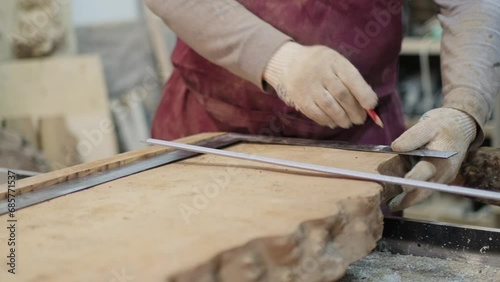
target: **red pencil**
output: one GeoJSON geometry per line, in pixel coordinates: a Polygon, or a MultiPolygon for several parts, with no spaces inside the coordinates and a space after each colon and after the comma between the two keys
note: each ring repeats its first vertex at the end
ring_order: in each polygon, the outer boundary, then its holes
{"type": "Polygon", "coordinates": [[[375,124],[382,128],[384,127],[383,123],[380,118],[377,114],[373,109],[365,109],[365,110],[370,118],[372,119],[375,124]]]}

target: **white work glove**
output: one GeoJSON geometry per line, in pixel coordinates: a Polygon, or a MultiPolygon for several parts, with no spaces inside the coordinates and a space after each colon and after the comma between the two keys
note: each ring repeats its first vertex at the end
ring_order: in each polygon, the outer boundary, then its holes
{"type": "MultiPolygon", "coordinates": [[[[423,115],[417,124],[408,130],[392,143],[391,147],[396,152],[401,152],[415,150],[421,148],[426,148],[431,150],[452,151],[458,152],[458,154],[448,159],[422,158],[410,171],[406,173],[405,178],[442,183],[446,184],[454,180],[465,157],[471,143],[475,139],[477,130],[475,120],[467,113],[451,108],[439,108],[430,111],[423,115]]],[[[419,188],[408,187],[402,186],[403,192],[388,202],[388,207],[393,211],[397,211],[402,210],[426,198],[432,194],[431,190],[419,188]]],[[[404,164],[400,164],[399,170],[404,164]]]]}
{"type": "Polygon", "coordinates": [[[375,93],[365,81],[359,72],[347,59],[337,52],[325,46],[316,46],[308,47],[292,42],[288,42],[281,47],[271,59],[266,68],[263,79],[274,88],[280,98],[289,106],[293,107],[317,123],[332,128],[339,126],[343,128],[350,128],[354,124],[363,124],[366,119],[366,113],[364,109],[372,109],[376,107],[378,99],[375,93]]]}

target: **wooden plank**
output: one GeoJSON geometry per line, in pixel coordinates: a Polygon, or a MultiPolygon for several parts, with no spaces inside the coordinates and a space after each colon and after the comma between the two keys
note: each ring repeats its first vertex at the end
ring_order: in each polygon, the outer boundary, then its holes
{"type": "MultiPolygon", "coordinates": [[[[124,277],[138,281],[182,281],[332,281],[342,276],[348,264],[367,255],[381,236],[382,218],[379,207],[381,186],[376,183],[343,179],[274,166],[214,156],[204,155],[130,176],[19,211],[15,214],[24,227],[18,231],[23,241],[19,241],[18,274],[9,277],[4,265],[0,280],[21,281],[118,281],[124,277]],[[50,264],[39,264],[48,260],[50,264]]],[[[231,150],[343,168],[375,172],[380,162],[389,159],[391,155],[294,146],[239,144],[228,149],[231,150]]],[[[0,253],[7,253],[7,244],[1,244],[0,253]]],[[[0,236],[0,242],[7,239],[4,231],[0,236]]],[[[164,149],[150,148],[151,153],[164,149]]]]}
{"type": "Polygon", "coordinates": [[[78,150],[84,162],[88,162],[112,156],[117,153],[116,137],[110,112],[103,72],[99,57],[95,55],[84,55],[75,57],[60,57],[49,59],[32,59],[0,65],[0,119],[16,117],[29,115],[36,121],[42,117],[47,116],[61,115],[66,118],[69,130],[78,138],[78,150]]]}
{"type": "Polygon", "coordinates": [[[440,40],[429,38],[411,37],[407,37],[403,39],[402,44],[400,55],[419,55],[423,51],[430,55],[434,55],[439,56],[441,49],[441,44],[440,40]]]}

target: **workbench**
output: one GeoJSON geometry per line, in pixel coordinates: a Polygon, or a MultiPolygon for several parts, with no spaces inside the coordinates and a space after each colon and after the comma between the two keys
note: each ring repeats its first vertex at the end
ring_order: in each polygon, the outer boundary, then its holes
{"type": "MultiPolygon", "coordinates": [[[[0,274],[0,281],[333,281],[343,277],[349,265],[367,256],[382,242],[386,242],[385,250],[394,251],[398,245],[389,233],[383,236],[383,217],[380,210],[382,186],[378,183],[335,177],[328,175],[209,155],[194,156],[186,153],[154,146],[141,150],[122,154],[115,157],[80,165],[17,181],[14,188],[18,206],[30,202],[28,207],[16,210],[13,217],[8,213],[0,216],[0,221],[7,223],[10,218],[16,218],[16,275],[7,272],[10,266],[3,264],[0,274]],[[57,187],[81,187],[68,194],[57,194],[57,187]],[[51,200],[36,204],[29,201],[48,195],[51,200]],[[87,186],[81,186],[113,175],[117,177],[87,186]],[[145,170],[131,173],[131,168],[141,168],[145,170]]],[[[228,144],[224,150],[250,153],[258,155],[374,173],[380,164],[394,155],[311,147],[255,144],[228,144]]],[[[220,134],[200,134],[179,141],[211,146],[220,134]]],[[[500,252],[499,235],[484,255],[489,259],[500,252]]],[[[1,244],[0,251],[1,255],[10,253],[7,244],[1,244]]],[[[7,186],[1,186],[0,200],[7,197],[7,186]]],[[[0,242],[7,242],[9,233],[1,232],[0,242]]]]}

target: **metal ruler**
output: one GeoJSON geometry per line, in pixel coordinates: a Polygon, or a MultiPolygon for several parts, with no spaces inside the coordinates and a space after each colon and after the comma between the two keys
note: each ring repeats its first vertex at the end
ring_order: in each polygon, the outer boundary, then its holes
{"type": "Polygon", "coordinates": [[[379,153],[390,153],[402,155],[422,157],[443,158],[447,159],[457,154],[457,152],[422,149],[404,152],[394,152],[390,146],[382,145],[361,145],[344,142],[331,141],[327,140],[317,140],[294,138],[276,137],[270,136],[248,135],[233,133],[229,133],[227,137],[238,139],[247,142],[265,144],[272,144],[287,145],[302,146],[319,147],[337,149],[346,150],[361,151],[379,153]]]}
{"type": "MultiPolygon", "coordinates": [[[[69,194],[87,189],[108,182],[137,173],[198,155],[198,153],[181,150],[177,150],[164,154],[112,169],[106,171],[95,173],[89,176],[75,179],[41,189],[19,195],[16,195],[16,209],[20,209],[69,194]]],[[[204,148],[221,148],[243,142],[256,143],[294,145],[300,144],[304,146],[315,146],[331,148],[340,148],[338,145],[331,142],[321,141],[316,142],[312,140],[288,138],[257,136],[230,133],[203,140],[196,144],[204,148]]],[[[6,199],[0,201],[0,214],[4,214],[8,212],[8,204],[6,199]]],[[[422,150],[423,153],[417,153],[418,156],[427,156],[434,154],[433,151],[422,150]]],[[[470,193],[466,195],[472,195],[477,196],[477,193],[470,193]]],[[[447,157],[444,155],[439,155],[436,157],[447,157]]],[[[464,189],[473,190],[468,188],[458,187],[464,189]]],[[[379,177],[389,177],[383,175],[379,177]]]]}

